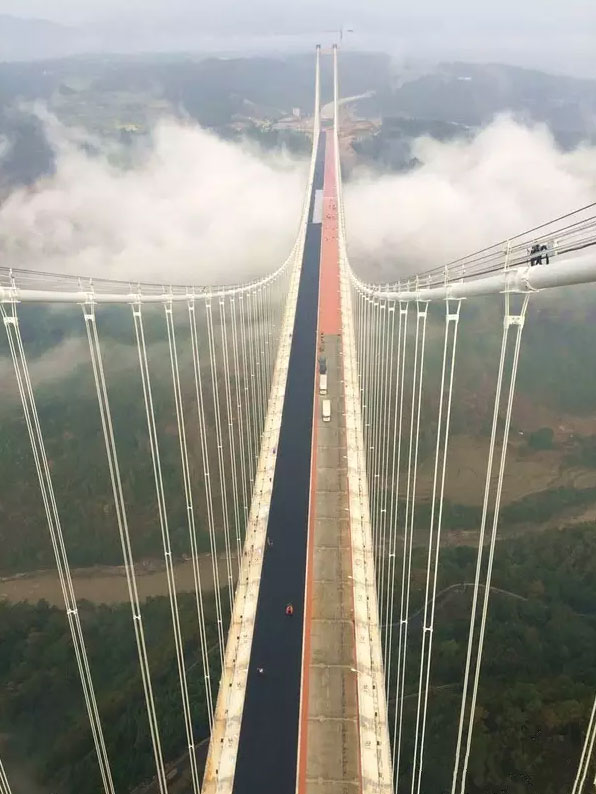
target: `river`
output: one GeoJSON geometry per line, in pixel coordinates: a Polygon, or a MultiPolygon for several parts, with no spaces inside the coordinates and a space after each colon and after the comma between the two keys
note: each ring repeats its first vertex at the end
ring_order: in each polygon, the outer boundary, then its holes
{"type": "MultiPolygon", "coordinates": [[[[78,600],[87,600],[94,603],[117,604],[129,600],[124,568],[120,566],[100,566],[91,568],[72,569],[72,577],[75,593],[78,600]]],[[[43,570],[0,578],[0,600],[12,602],[26,601],[32,603],[43,600],[57,607],[63,607],[64,603],[57,573],[52,570],[43,570]]],[[[168,592],[165,569],[162,561],[147,560],[137,563],[135,567],[139,596],[142,601],[153,596],[166,596],[168,592]]],[[[191,560],[175,562],[175,573],[177,592],[181,593],[194,591],[193,569],[191,560]]],[[[210,555],[201,555],[199,559],[199,567],[203,592],[213,592],[213,575],[210,555]]],[[[225,557],[221,556],[218,563],[220,586],[227,584],[225,557]]]]}

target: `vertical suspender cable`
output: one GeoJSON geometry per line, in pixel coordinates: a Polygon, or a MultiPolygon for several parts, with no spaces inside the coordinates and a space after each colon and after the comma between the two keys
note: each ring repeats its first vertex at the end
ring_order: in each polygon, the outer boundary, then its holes
{"type": "Polygon", "coordinates": [[[233,295],[230,300],[230,305],[232,332],[232,343],[236,408],[238,420],[239,451],[240,461],[243,527],[247,526],[250,501],[249,480],[246,467],[244,413],[242,402],[242,385],[240,369],[237,321],[237,298],[233,295]]]}
{"type": "Polygon", "coordinates": [[[266,391],[265,396],[265,407],[267,413],[267,408],[271,385],[273,364],[272,339],[271,307],[270,292],[271,284],[266,284],[262,290],[262,297],[264,310],[265,326],[265,345],[267,365],[266,391]]]}
{"type": "Polygon", "coordinates": [[[254,483],[256,460],[255,456],[256,442],[256,430],[254,422],[254,383],[251,359],[247,346],[246,319],[246,302],[244,293],[240,293],[239,298],[240,330],[242,357],[244,413],[246,419],[247,431],[246,435],[247,447],[248,468],[251,490],[254,483]]]}
{"type": "Polygon", "coordinates": [[[11,788],[3,765],[0,760],[0,794],[12,794],[11,788]]]}
{"type": "Polygon", "coordinates": [[[256,338],[257,332],[253,308],[254,304],[253,291],[252,289],[247,292],[246,297],[247,341],[250,356],[251,368],[252,404],[254,432],[254,452],[255,462],[257,465],[262,430],[261,426],[260,407],[261,403],[260,396],[260,372],[258,364],[258,342],[256,338]]]}
{"type": "MultiPolygon", "coordinates": [[[[371,302],[372,310],[371,334],[369,352],[369,387],[367,391],[366,449],[367,455],[367,465],[371,497],[370,502],[374,504],[376,493],[376,483],[373,470],[373,442],[376,414],[378,347],[378,326],[377,311],[379,302],[373,298],[371,302]]],[[[374,515],[371,515],[373,540],[373,555],[376,563],[376,524],[374,520],[374,515]]]]}
{"type": "Polygon", "coordinates": [[[458,790],[464,794],[472,738],[474,717],[477,695],[489,598],[503,479],[508,441],[511,416],[519,358],[521,338],[529,296],[525,295],[520,313],[516,315],[511,314],[509,309],[510,295],[506,293],[506,308],[503,327],[502,343],[497,382],[483,506],[480,531],[465,671],[452,786],[452,794],[458,790]],[[460,768],[461,745],[466,711],[472,653],[477,617],[477,607],[484,548],[484,543],[491,487],[492,473],[500,406],[509,328],[513,325],[517,326],[513,359],[511,366],[509,389],[502,438],[502,443],[487,568],[485,573],[483,587],[484,591],[483,606],[474,670],[474,677],[470,707],[467,724],[465,754],[463,763],[460,768]]]}
{"type": "Polygon", "coordinates": [[[368,425],[369,411],[370,389],[370,373],[369,375],[371,357],[369,353],[370,348],[371,328],[371,311],[372,299],[366,295],[365,298],[365,326],[363,342],[363,381],[361,389],[362,397],[362,420],[363,426],[365,462],[368,470],[368,425]]]}
{"type": "MultiPolygon", "coordinates": [[[[188,308],[194,378],[199,430],[199,436],[203,468],[207,513],[208,529],[216,611],[218,642],[221,669],[223,669],[225,644],[223,629],[223,618],[216,533],[215,527],[211,471],[210,473],[208,438],[205,416],[205,410],[198,334],[197,330],[196,307],[194,297],[188,300],[188,308]]],[[[203,618],[203,602],[199,568],[194,510],[188,509],[189,532],[191,542],[195,591],[198,597],[197,606],[199,610],[199,623],[203,618]]],[[[176,346],[173,323],[172,322],[170,355],[172,363],[172,370],[175,392],[180,393],[180,381],[176,346]]],[[[180,409],[181,419],[179,436],[181,440],[181,453],[184,469],[187,456],[184,451],[186,436],[182,411],[180,409]]]]}
{"type": "Polygon", "coordinates": [[[205,305],[206,311],[211,380],[212,392],[214,408],[218,466],[221,504],[226,562],[229,604],[231,613],[233,605],[234,589],[232,564],[227,494],[226,489],[226,475],[223,451],[223,436],[222,432],[219,393],[217,362],[213,324],[211,297],[207,296],[205,305]]]}
{"type": "Polygon", "coordinates": [[[385,627],[385,672],[387,693],[389,694],[391,675],[393,627],[397,538],[397,529],[399,513],[399,495],[403,417],[406,350],[409,302],[400,302],[399,311],[398,350],[396,365],[396,387],[394,405],[394,419],[392,445],[393,453],[392,458],[390,519],[389,563],[390,561],[389,577],[390,587],[387,593],[385,627]]]}
{"type": "Polygon", "coordinates": [[[378,347],[376,359],[377,377],[377,383],[375,405],[375,415],[373,429],[373,461],[372,468],[375,487],[375,491],[372,508],[376,530],[376,548],[377,564],[376,568],[377,578],[377,592],[380,583],[379,576],[381,559],[380,538],[380,516],[379,509],[381,489],[381,475],[380,466],[384,444],[382,436],[382,406],[384,399],[384,384],[386,336],[386,312],[387,302],[383,300],[379,302],[377,327],[378,331],[378,347]]]}
{"type": "Polygon", "coordinates": [[[258,443],[256,453],[258,459],[264,425],[264,370],[265,366],[262,345],[262,319],[259,314],[259,292],[258,288],[252,291],[252,302],[253,340],[255,356],[255,367],[258,401],[258,443]]]}
{"type": "MultiPolygon", "coordinates": [[[[366,380],[367,376],[367,368],[366,345],[368,329],[368,310],[369,298],[361,291],[360,296],[362,304],[362,308],[361,313],[362,317],[361,330],[359,344],[360,349],[359,356],[359,373],[358,371],[360,396],[362,425],[364,437],[362,443],[366,443],[365,435],[366,431],[365,424],[365,415],[366,393],[367,384],[366,380]]],[[[366,446],[364,450],[366,464],[366,446]]]]}
{"type": "Polygon", "coordinates": [[[97,327],[94,302],[90,299],[83,306],[83,311],[96,389],[103,433],[111,480],[118,527],[122,549],[140,668],[148,715],[152,745],[156,766],[158,785],[160,794],[167,794],[167,784],[164,763],[149,666],[132,552],[122,485],[106,382],[97,327]]]}
{"type": "Polygon", "coordinates": [[[254,341],[255,329],[252,314],[252,298],[250,290],[245,296],[245,310],[247,345],[249,355],[250,367],[250,408],[252,416],[253,438],[253,448],[252,455],[255,468],[255,473],[258,462],[260,444],[261,432],[259,420],[259,396],[256,361],[254,341]]]}
{"type": "MultiPolygon", "coordinates": [[[[200,781],[195,749],[190,701],[185,667],[184,648],[177,598],[174,566],[172,556],[169,528],[158,436],[156,423],[140,298],[138,302],[132,305],[136,341],[151,454],[166,573],[174,639],[185,727],[191,772],[192,785],[194,794],[200,794],[200,781]]],[[[206,647],[205,638],[202,634],[200,638],[204,664],[206,647]]],[[[206,679],[206,693],[208,688],[206,679]]]]}
{"type": "Polygon", "coordinates": [[[417,314],[412,387],[412,397],[410,423],[410,432],[403,553],[400,613],[400,629],[398,651],[395,711],[393,737],[393,766],[396,780],[399,780],[399,770],[401,754],[401,743],[403,728],[403,706],[405,690],[405,679],[407,655],[408,622],[411,582],[412,550],[415,509],[422,393],[428,303],[420,301],[417,305],[417,314]]]}
{"type": "Polygon", "coordinates": [[[382,398],[380,407],[379,424],[379,445],[380,451],[378,467],[379,471],[379,494],[377,507],[379,526],[378,538],[380,550],[379,556],[380,560],[377,572],[379,581],[378,592],[379,626],[383,620],[382,610],[385,581],[385,572],[387,560],[386,533],[386,508],[389,484],[388,479],[389,423],[390,416],[389,405],[390,392],[392,385],[392,372],[393,340],[395,309],[394,302],[385,301],[386,310],[382,318],[385,335],[385,341],[383,359],[382,398]]]}
{"type": "MultiPolygon", "coordinates": [[[[391,414],[390,405],[393,388],[393,371],[395,323],[395,301],[391,301],[388,305],[388,314],[385,321],[388,325],[389,340],[386,357],[386,373],[382,417],[382,435],[383,445],[382,478],[383,488],[380,506],[381,533],[380,542],[382,555],[381,560],[381,575],[379,591],[379,625],[382,626],[385,618],[384,609],[386,598],[385,588],[389,586],[388,577],[390,560],[389,555],[391,550],[386,548],[387,541],[390,537],[387,532],[388,520],[387,510],[388,506],[389,492],[393,490],[393,482],[389,475],[389,460],[391,432],[391,414]]],[[[383,668],[386,670],[386,663],[383,668]]]]}
{"type": "Polygon", "coordinates": [[[262,394],[263,416],[263,430],[264,428],[269,394],[267,389],[269,364],[268,360],[267,337],[266,330],[267,330],[265,306],[263,298],[264,287],[259,287],[257,295],[257,308],[260,319],[260,334],[261,354],[260,358],[262,362],[261,370],[262,374],[262,394]]]}
{"type": "Polygon", "coordinates": [[[230,462],[234,523],[238,569],[239,571],[242,552],[241,529],[241,521],[239,505],[239,494],[237,464],[235,425],[232,404],[232,395],[230,381],[230,369],[226,313],[226,303],[225,298],[221,297],[219,303],[220,311],[221,341],[223,357],[222,365],[224,373],[224,381],[226,408],[226,414],[228,430],[228,443],[230,462]]]}
{"type": "MultiPolygon", "coordinates": [[[[15,302],[10,313],[0,303],[0,308],[4,321],[11,355],[27,428],[55,559],[78,669],[103,785],[106,794],[114,794],[114,787],[89,664],[71,574],[67,551],[56,501],[50,469],[23,343],[15,302]]],[[[5,788],[4,794],[10,794],[10,786],[3,767],[0,778],[5,788]]]]}
{"type": "Polygon", "coordinates": [[[379,526],[376,512],[379,490],[379,476],[377,464],[378,454],[378,437],[382,367],[382,352],[383,338],[382,327],[383,301],[378,299],[376,309],[375,334],[375,351],[373,355],[374,369],[374,395],[373,412],[371,428],[371,475],[374,485],[372,504],[374,527],[375,549],[375,567],[378,563],[378,544],[379,526]]]}
{"type": "Polygon", "coordinates": [[[428,552],[426,583],[424,601],[424,615],[416,721],[411,793],[420,794],[421,786],[430,677],[439,558],[450,424],[457,338],[461,301],[457,301],[455,311],[451,310],[450,301],[446,300],[445,305],[446,315],[437,432],[428,552]]]}
{"type": "Polygon", "coordinates": [[[362,332],[363,324],[362,320],[363,300],[363,295],[356,287],[352,282],[351,286],[352,292],[352,305],[357,305],[356,322],[357,342],[358,380],[359,389],[362,382],[362,345],[362,332]]]}
{"type": "Polygon", "coordinates": [[[261,354],[263,362],[263,381],[264,415],[266,416],[268,393],[269,370],[270,364],[269,358],[268,329],[267,304],[265,300],[265,286],[259,288],[258,293],[258,308],[260,317],[261,331],[260,337],[261,339],[261,354]]]}
{"type": "MultiPolygon", "coordinates": [[[[578,768],[572,791],[572,794],[582,794],[586,780],[596,740],[596,698],[595,698],[592,709],[578,768]]],[[[596,785],[596,777],[593,785],[596,785]]]]}

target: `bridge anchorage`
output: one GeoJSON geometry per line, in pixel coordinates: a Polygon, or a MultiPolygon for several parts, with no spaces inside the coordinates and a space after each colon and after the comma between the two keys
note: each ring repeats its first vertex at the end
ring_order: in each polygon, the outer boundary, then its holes
{"type": "MultiPolygon", "coordinates": [[[[471,779],[474,742],[482,708],[481,670],[490,629],[489,607],[496,598],[528,599],[494,584],[508,455],[512,447],[515,396],[522,365],[523,334],[539,292],[596,281],[594,205],[436,269],[390,284],[369,284],[357,276],[348,258],[340,159],[340,114],[337,50],[333,48],[333,127],[320,120],[320,52],[317,48],[311,164],[297,239],[288,259],[271,275],[243,285],[206,287],[130,284],[4,269],[0,274],[0,303],[14,380],[31,452],[27,465],[39,484],[39,514],[45,518],[89,725],[89,748],[95,750],[96,791],[123,791],[116,762],[120,737],[110,723],[111,706],[102,675],[94,675],[99,647],[71,559],[88,559],[75,542],[70,500],[100,500],[105,521],[115,529],[132,621],[127,621],[138,668],[145,735],[152,752],[152,782],[137,792],[324,794],[450,791],[454,794],[487,790],[471,779]],[[448,517],[453,424],[462,421],[457,389],[463,327],[469,306],[489,306],[488,319],[497,319],[502,341],[492,384],[475,558],[463,585],[442,576],[448,517]],[[82,491],[80,480],[69,493],[60,481],[60,440],[70,444],[70,419],[60,426],[48,415],[48,396],[38,383],[38,359],[49,350],[30,305],[59,304],[55,314],[68,328],[84,329],[77,352],[88,383],[79,396],[94,439],[85,442],[87,464],[101,470],[82,491]],[[135,547],[139,522],[152,522],[161,550],[173,645],[167,668],[161,665],[135,547]],[[469,593],[459,681],[432,686],[441,608],[456,593],[469,593]],[[441,762],[428,763],[438,731],[431,703],[441,689],[453,714],[441,762]],[[131,332],[130,389],[112,330],[126,325],[131,332]],[[172,673],[174,685],[169,693],[179,725],[174,731],[164,718],[165,703],[157,683],[172,673]],[[190,578],[190,602],[180,583],[182,556],[190,578]],[[150,488],[140,501],[137,476],[150,488]]],[[[596,724],[595,700],[578,758],[568,759],[570,793],[591,791],[596,724]]],[[[0,768],[0,794],[12,792],[10,757],[0,768]]],[[[458,647],[441,633],[439,655],[458,647]]]]}

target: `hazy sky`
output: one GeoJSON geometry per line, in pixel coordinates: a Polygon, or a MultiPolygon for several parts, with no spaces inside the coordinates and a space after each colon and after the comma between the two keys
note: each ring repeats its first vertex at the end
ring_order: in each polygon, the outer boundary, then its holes
{"type": "Polygon", "coordinates": [[[356,24],[378,27],[391,23],[408,25],[419,20],[434,26],[448,19],[469,25],[486,28],[493,23],[512,31],[523,25],[536,25],[539,29],[564,27],[581,31],[590,21],[596,22],[596,4],[591,0],[502,0],[490,4],[469,0],[420,0],[416,2],[398,3],[393,0],[296,0],[292,3],[275,0],[208,0],[130,0],[125,4],[118,0],[59,0],[0,0],[0,12],[23,16],[32,15],[75,24],[89,21],[143,17],[154,22],[175,18],[192,19],[210,28],[244,31],[250,28],[259,32],[271,30],[274,25],[287,31],[298,28],[325,28],[348,20],[356,24]]]}
{"type": "Polygon", "coordinates": [[[179,39],[181,47],[187,47],[194,36],[198,43],[213,35],[222,43],[224,36],[233,36],[235,47],[244,39],[265,34],[301,34],[301,42],[316,41],[322,33],[346,25],[356,29],[348,46],[361,47],[375,46],[398,55],[429,57],[458,57],[483,61],[499,60],[561,71],[596,75],[596,2],[592,0],[494,0],[490,3],[468,0],[410,0],[404,3],[393,0],[295,0],[291,2],[272,0],[129,0],[51,0],[0,0],[0,13],[39,17],[76,26],[92,26],[107,41],[130,30],[132,48],[136,34],[143,47],[169,48],[179,39]]]}

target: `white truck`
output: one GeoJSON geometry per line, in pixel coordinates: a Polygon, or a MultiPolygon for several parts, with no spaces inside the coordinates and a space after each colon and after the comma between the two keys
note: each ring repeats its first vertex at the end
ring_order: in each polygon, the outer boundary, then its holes
{"type": "Polygon", "coordinates": [[[321,395],[326,395],[327,393],[327,375],[326,373],[324,374],[320,374],[319,379],[319,390],[321,395]]]}
{"type": "Polygon", "coordinates": [[[331,403],[329,399],[324,399],[322,402],[322,418],[324,422],[329,422],[331,419],[331,403]]]}

